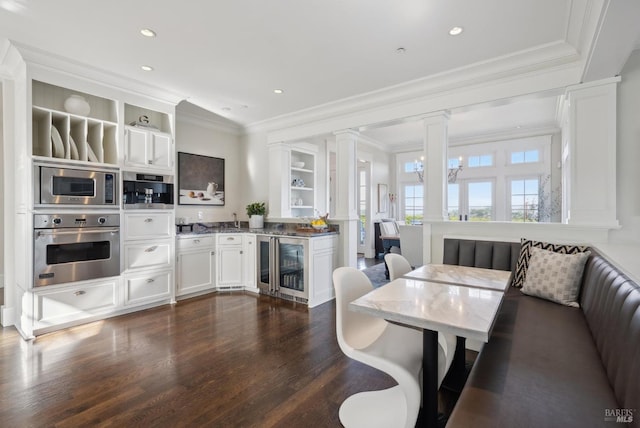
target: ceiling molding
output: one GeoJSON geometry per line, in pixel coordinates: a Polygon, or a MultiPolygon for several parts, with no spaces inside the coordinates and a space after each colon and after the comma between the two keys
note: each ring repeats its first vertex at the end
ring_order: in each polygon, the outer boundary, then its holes
{"type": "Polygon", "coordinates": [[[109,86],[118,90],[124,90],[134,94],[165,103],[176,105],[181,101],[185,99],[185,95],[177,93],[112,73],[66,58],[51,54],[36,48],[12,42],[26,63],[30,65],[35,65],[41,68],[76,77],[80,77],[102,86],[109,86]]]}
{"type": "Polygon", "coordinates": [[[213,113],[206,115],[184,110],[178,107],[176,110],[176,122],[197,126],[237,136],[243,135],[243,127],[236,123],[223,118],[216,117],[213,113]]]}
{"type": "Polygon", "coordinates": [[[555,134],[561,131],[559,127],[554,125],[549,125],[547,126],[531,127],[514,130],[515,129],[500,130],[478,135],[449,138],[449,146],[460,146],[486,143],[525,138],[538,136],[555,134]]]}
{"type": "Polygon", "coordinates": [[[9,40],[0,38],[0,77],[10,79],[15,76],[19,68],[24,62],[18,51],[9,40]]]}
{"type": "Polygon", "coordinates": [[[561,41],[522,51],[408,82],[306,109],[248,125],[246,128],[248,132],[269,131],[334,118],[363,110],[386,106],[392,103],[404,102],[444,92],[499,79],[509,79],[515,76],[539,72],[550,68],[568,66],[575,63],[580,59],[575,47],[561,41]]]}

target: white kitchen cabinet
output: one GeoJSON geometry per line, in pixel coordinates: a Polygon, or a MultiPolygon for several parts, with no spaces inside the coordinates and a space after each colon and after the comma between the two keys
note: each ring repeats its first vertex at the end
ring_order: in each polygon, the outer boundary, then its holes
{"type": "Polygon", "coordinates": [[[174,218],[173,211],[164,211],[162,212],[126,212],[124,215],[124,234],[125,240],[147,239],[154,238],[171,237],[174,229],[174,218]]]}
{"type": "Polygon", "coordinates": [[[125,306],[134,305],[141,305],[169,299],[171,295],[173,280],[173,271],[169,270],[149,270],[151,271],[141,272],[131,275],[125,276],[125,291],[124,302],[125,306]]]}
{"type": "Polygon", "coordinates": [[[124,271],[126,272],[134,270],[151,268],[162,269],[170,268],[172,264],[173,254],[172,238],[165,239],[140,241],[134,242],[126,242],[124,246],[124,271]]]}
{"type": "Polygon", "coordinates": [[[338,266],[337,250],[338,242],[338,236],[334,235],[323,237],[311,238],[309,247],[310,251],[309,276],[310,280],[308,306],[313,307],[333,299],[336,296],[333,288],[332,273],[338,266]]]}
{"type": "Polygon", "coordinates": [[[173,140],[170,134],[138,127],[127,126],[125,130],[125,166],[136,167],[141,167],[173,171],[174,162],[173,157],[174,150],[173,145],[173,140]]]}
{"type": "Polygon", "coordinates": [[[97,281],[88,281],[69,286],[49,286],[37,289],[33,293],[35,306],[34,311],[34,333],[40,334],[62,324],[79,321],[94,316],[107,314],[115,311],[118,306],[118,292],[120,279],[116,277],[97,281]]]}
{"type": "Polygon", "coordinates": [[[215,255],[215,240],[211,237],[184,237],[178,239],[177,275],[176,288],[176,295],[181,296],[204,291],[215,289],[215,274],[216,270],[215,255]]]}
{"type": "Polygon", "coordinates": [[[245,277],[243,282],[246,289],[251,291],[258,292],[257,285],[256,269],[257,263],[256,256],[257,258],[257,251],[256,234],[245,234],[243,237],[243,247],[244,251],[243,255],[244,271],[245,277]]]}
{"type": "Polygon", "coordinates": [[[245,277],[244,273],[243,238],[243,234],[218,234],[216,242],[216,267],[217,273],[216,284],[218,288],[240,288],[244,286],[244,281],[245,277]]]}

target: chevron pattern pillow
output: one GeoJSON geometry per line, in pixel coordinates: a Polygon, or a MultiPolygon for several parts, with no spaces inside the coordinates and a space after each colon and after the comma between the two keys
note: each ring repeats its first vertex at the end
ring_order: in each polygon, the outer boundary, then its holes
{"type": "Polygon", "coordinates": [[[525,238],[521,238],[521,249],[516,264],[512,286],[514,287],[521,288],[524,283],[529,265],[529,261],[531,256],[531,248],[538,248],[557,253],[566,254],[573,254],[585,252],[589,250],[588,246],[557,244],[531,240],[525,238]]]}
{"type": "Polygon", "coordinates": [[[579,307],[578,301],[582,276],[586,260],[590,256],[590,251],[573,254],[563,254],[532,247],[528,271],[521,291],[525,294],[542,298],[568,306],[579,307]]]}

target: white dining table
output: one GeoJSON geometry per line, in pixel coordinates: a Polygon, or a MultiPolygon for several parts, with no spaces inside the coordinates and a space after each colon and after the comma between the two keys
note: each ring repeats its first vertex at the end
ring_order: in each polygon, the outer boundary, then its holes
{"type": "Polygon", "coordinates": [[[431,281],[478,288],[483,288],[501,291],[505,291],[509,284],[511,276],[511,272],[501,270],[443,264],[426,264],[402,276],[407,278],[431,281]]]}
{"type": "Polygon", "coordinates": [[[438,358],[438,332],[453,334],[459,337],[488,342],[504,295],[502,291],[407,278],[399,278],[362,296],[350,303],[349,309],[358,312],[418,328],[423,329],[423,398],[424,426],[433,427],[437,426],[438,358]]]}

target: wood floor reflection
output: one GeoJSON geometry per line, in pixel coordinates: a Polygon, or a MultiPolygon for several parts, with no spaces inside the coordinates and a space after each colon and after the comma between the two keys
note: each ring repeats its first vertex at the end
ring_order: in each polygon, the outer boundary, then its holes
{"type": "Polygon", "coordinates": [[[149,426],[300,427],[339,427],[338,408],[345,398],[358,391],[388,387],[395,384],[387,375],[346,358],[339,349],[335,337],[335,304],[331,302],[312,309],[287,301],[241,293],[221,293],[188,300],[154,309],[68,329],[42,336],[31,342],[24,342],[13,328],[4,328],[0,333],[0,420],[6,427],[149,426]]]}

